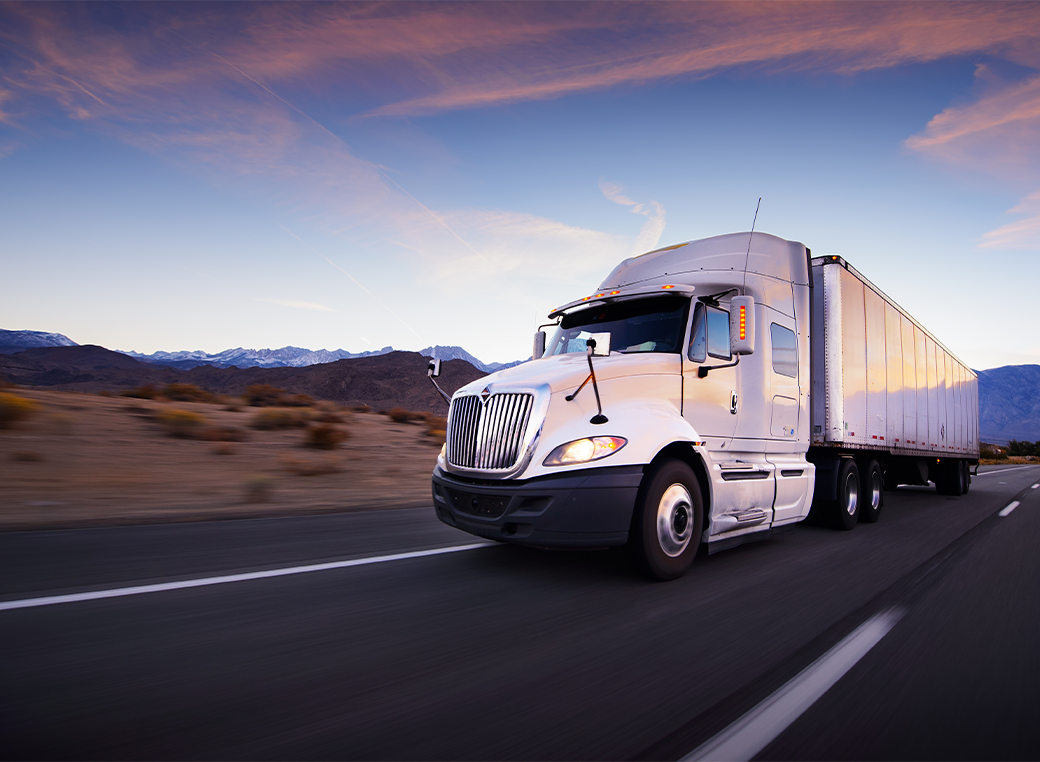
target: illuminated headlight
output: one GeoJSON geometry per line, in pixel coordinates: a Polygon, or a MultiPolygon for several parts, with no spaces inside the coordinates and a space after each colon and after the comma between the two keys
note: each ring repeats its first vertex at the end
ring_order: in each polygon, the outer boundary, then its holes
{"type": "Polygon", "coordinates": [[[601,436],[600,437],[586,438],[570,442],[558,447],[544,460],[543,465],[548,466],[556,466],[587,462],[604,458],[616,452],[625,446],[627,440],[621,437],[601,436]]]}
{"type": "Polygon", "coordinates": [[[441,448],[439,454],[437,458],[437,465],[444,469],[446,462],[446,443],[444,443],[441,448]]]}

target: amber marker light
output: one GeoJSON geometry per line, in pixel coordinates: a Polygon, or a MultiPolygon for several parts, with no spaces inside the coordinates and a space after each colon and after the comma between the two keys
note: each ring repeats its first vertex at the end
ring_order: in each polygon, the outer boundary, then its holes
{"type": "Polygon", "coordinates": [[[742,341],[746,340],[746,305],[741,305],[739,309],[739,339],[742,341]]]}
{"type": "Polygon", "coordinates": [[[618,290],[614,290],[616,291],[612,291],[607,295],[615,295],[620,294],[620,291],[618,290]]]}
{"type": "Polygon", "coordinates": [[[673,285],[666,285],[661,287],[664,290],[674,289],[676,287],[673,285]]]}

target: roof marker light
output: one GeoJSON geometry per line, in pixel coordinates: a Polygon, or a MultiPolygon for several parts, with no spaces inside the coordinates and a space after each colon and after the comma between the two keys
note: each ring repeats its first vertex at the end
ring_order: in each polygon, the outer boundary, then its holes
{"type": "Polygon", "coordinates": [[[609,292],[609,295],[613,296],[614,295],[620,294],[620,292],[619,290],[616,290],[609,292]]]}
{"type": "Polygon", "coordinates": [[[664,285],[666,286],[662,286],[663,291],[664,290],[673,289],[676,287],[673,285],[664,285]]]}

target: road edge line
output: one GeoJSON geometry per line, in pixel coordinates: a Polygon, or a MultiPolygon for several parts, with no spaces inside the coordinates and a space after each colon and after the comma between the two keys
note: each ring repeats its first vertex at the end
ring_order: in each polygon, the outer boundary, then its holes
{"type": "Polygon", "coordinates": [[[492,546],[496,543],[475,543],[465,545],[444,547],[316,564],[280,568],[212,577],[190,579],[171,582],[106,589],[78,593],[5,601],[0,601],[0,611],[95,600],[238,582],[345,568],[459,552],[492,546]]]}

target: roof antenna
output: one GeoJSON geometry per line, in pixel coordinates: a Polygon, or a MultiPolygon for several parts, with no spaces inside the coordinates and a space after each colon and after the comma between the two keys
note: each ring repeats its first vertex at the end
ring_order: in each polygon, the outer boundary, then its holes
{"type": "Polygon", "coordinates": [[[749,237],[749,243],[745,263],[743,285],[743,291],[746,292],[746,279],[750,250],[755,226],[757,222],[757,217],[762,199],[759,197],[756,207],[756,211],[754,216],[753,223],[749,237]]]}

